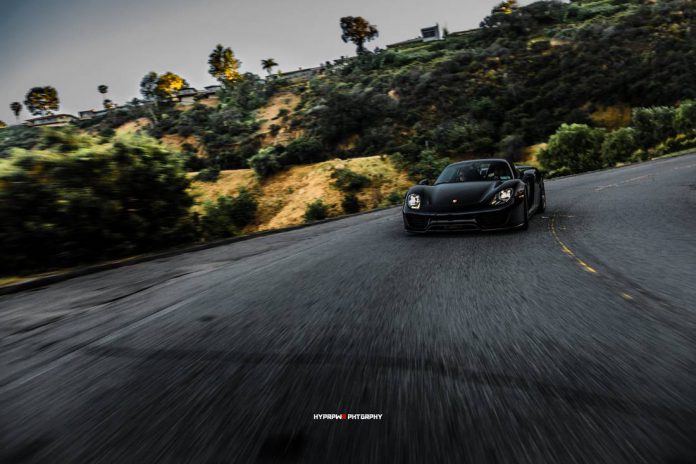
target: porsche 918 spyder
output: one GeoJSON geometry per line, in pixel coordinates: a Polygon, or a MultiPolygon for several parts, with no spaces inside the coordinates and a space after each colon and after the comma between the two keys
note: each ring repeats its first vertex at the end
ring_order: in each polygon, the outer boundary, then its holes
{"type": "Polygon", "coordinates": [[[517,166],[503,159],[486,159],[459,162],[447,166],[432,186],[425,180],[408,190],[403,207],[403,218],[406,231],[411,232],[449,231],[456,230],[476,230],[527,229],[530,217],[534,214],[545,210],[546,200],[543,176],[539,170],[526,166],[517,166]]]}

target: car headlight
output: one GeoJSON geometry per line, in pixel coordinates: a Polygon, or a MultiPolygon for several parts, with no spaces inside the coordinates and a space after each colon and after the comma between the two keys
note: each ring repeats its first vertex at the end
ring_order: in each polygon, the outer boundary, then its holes
{"type": "Polygon", "coordinates": [[[421,205],[421,198],[419,194],[409,194],[407,198],[407,206],[411,209],[415,210],[419,210],[421,205]]]}
{"type": "Polygon", "coordinates": [[[494,206],[502,205],[508,203],[512,199],[513,195],[513,188],[508,188],[502,190],[495,195],[490,204],[494,206]]]}

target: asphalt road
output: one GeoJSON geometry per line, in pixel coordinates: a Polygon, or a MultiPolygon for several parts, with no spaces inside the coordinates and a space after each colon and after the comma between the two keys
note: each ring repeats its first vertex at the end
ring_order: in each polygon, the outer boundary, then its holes
{"type": "Polygon", "coordinates": [[[43,288],[0,298],[0,462],[90,463],[229,462],[684,463],[696,460],[696,154],[547,182],[548,211],[533,218],[527,232],[406,236],[398,208],[82,277],[43,288]],[[382,420],[314,420],[314,414],[382,414],[382,420]]]}

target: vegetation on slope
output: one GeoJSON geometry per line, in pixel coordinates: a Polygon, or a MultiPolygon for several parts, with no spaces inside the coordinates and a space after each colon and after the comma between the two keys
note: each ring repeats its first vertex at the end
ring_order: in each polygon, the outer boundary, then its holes
{"type": "MultiPolygon", "coordinates": [[[[369,51],[364,46],[378,32],[366,21],[344,21],[344,39],[355,42],[359,55],[324,64],[322,72],[303,82],[241,73],[233,51],[220,45],[209,56],[210,73],[222,83],[216,102],[201,101],[189,108],[177,104],[173,98],[187,81],[174,73],[148,73],[141,82],[141,98],[97,118],[76,123],[81,132],[15,127],[0,130],[0,233],[6,270],[59,266],[143,251],[171,244],[272,228],[401,201],[400,193],[410,180],[433,177],[449,160],[487,156],[503,156],[516,161],[528,155],[530,146],[543,147],[532,155],[553,175],[580,172],[696,146],[696,42],[693,29],[696,7],[694,0],[586,0],[569,2],[541,1],[519,8],[513,0],[501,3],[475,30],[448,36],[446,40],[408,44],[394,49],[369,51]],[[134,130],[165,143],[164,147],[145,137],[125,134],[134,130]],[[372,173],[359,159],[377,160],[372,173]]],[[[35,92],[29,109],[37,115],[52,110],[59,101],[52,91],[47,99],[35,92]]],[[[278,63],[269,57],[264,66],[269,73],[278,63]]],[[[12,109],[18,117],[22,105],[12,109]]]]}

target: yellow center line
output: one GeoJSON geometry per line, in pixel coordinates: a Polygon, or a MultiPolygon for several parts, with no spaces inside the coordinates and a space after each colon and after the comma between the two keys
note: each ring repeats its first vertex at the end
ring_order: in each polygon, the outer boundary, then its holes
{"type": "Polygon", "coordinates": [[[582,260],[562,241],[558,235],[556,228],[556,214],[553,214],[550,218],[549,224],[549,228],[552,235],[556,241],[560,245],[562,252],[572,257],[582,269],[589,273],[594,274],[598,274],[598,271],[582,260]]]}

